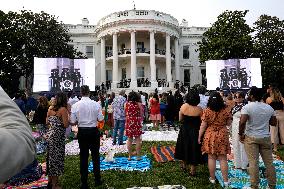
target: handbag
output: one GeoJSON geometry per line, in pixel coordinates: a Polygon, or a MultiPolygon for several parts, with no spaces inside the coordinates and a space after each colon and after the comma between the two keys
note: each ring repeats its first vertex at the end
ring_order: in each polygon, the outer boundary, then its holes
{"type": "Polygon", "coordinates": [[[107,109],[107,113],[113,113],[113,110],[112,105],[108,105],[107,109]]]}

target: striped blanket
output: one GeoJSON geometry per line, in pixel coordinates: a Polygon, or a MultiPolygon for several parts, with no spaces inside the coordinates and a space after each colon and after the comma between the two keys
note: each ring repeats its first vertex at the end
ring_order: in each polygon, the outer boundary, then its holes
{"type": "Polygon", "coordinates": [[[156,161],[159,162],[175,161],[174,155],[175,151],[175,147],[173,146],[154,146],[152,147],[151,148],[151,153],[153,154],[156,161]]]}

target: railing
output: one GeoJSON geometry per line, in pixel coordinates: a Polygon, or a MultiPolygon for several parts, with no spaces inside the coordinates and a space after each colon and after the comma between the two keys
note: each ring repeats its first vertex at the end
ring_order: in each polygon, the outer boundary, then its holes
{"type": "MultiPolygon", "coordinates": [[[[131,54],[131,49],[122,49],[117,51],[118,55],[122,55],[131,54]]],[[[149,50],[145,48],[137,48],[136,51],[136,53],[145,53],[150,54],[150,50],[149,50]]],[[[164,55],[166,55],[166,50],[162,49],[155,49],[155,54],[164,55]]],[[[109,51],[107,51],[105,55],[107,59],[108,58],[113,56],[113,51],[111,50],[109,51]]],[[[175,58],[175,54],[171,52],[171,57],[174,58],[175,58]]]]}
{"type": "MultiPolygon", "coordinates": [[[[118,55],[130,55],[131,53],[131,49],[126,49],[126,48],[124,49],[118,50],[118,55]]],[[[150,54],[150,50],[149,50],[145,48],[137,48],[136,51],[136,53],[145,53],[150,54]]],[[[155,54],[164,55],[166,55],[166,50],[162,49],[155,49],[155,54]]],[[[105,57],[108,58],[113,56],[113,51],[111,50],[105,53],[105,57]]],[[[175,58],[175,54],[171,52],[171,57],[174,58],[175,58]]]]}
{"type": "MultiPolygon", "coordinates": [[[[149,78],[145,78],[144,77],[140,78],[137,78],[137,87],[151,87],[151,82],[147,79],[149,78]]],[[[130,87],[131,79],[123,79],[117,84],[117,88],[128,88],[130,87]]]]}
{"type": "Polygon", "coordinates": [[[137,78],[137,87],[151,87],[151,82],[147,79],[149,78],[137,78]]]}
{"type": "Polygon", "coordinates": [[[125,10],[127,11],[116,12],[102,18],[98,23],[98,27],[100,27],[104,25],[109,23],[127,19],[143,19],[156,20],[166,22],[174,25],[178,27],[179,25],[178,20],[170,15],[160,12],[152,10],[125,10]]]}
{"type": "Polygon", "coordinates": [[[109,80],[107,80],[106,83],[101,83],[101,85],[96,85],[95,88],[96,91],[100,91],[104,93],[107,93],[105,92],[111,89],[111,81],[109,80]]]}
{"type": "Polygon", "coordinates": [[[129,88],[130,86],[131,79],[121,79],[119,83],[117,83],[117,88],[129,88]]]}
{"type": "Polygon", "coordinates": [[[165,80],[167,79],[159,79],[157,80],[158,84],[158,87],[168,87],[169,85],[167,81],[165,80]]]}
{"type": "Polygon", "coordinates": [[[76,29],[95,29],[96,27],[96,25],[66,25],[64,26],[68,29],[73,29],[71,30],[76,29]]]}

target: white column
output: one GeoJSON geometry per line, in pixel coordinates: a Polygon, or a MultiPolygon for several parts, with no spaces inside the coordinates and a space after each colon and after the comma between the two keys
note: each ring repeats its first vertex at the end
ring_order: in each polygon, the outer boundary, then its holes
{"type": "Polygon", "coordinates": [[[175,41],[175,74],[176,80],[180,80],[180,73],[179,58],[179,51],[178,38],[176,38],[175,41]]]}
{"type": "Polygon", "coordinates": [[[137,79],[136,72],[137,74],[136,61],[136,44],[135,35],[135,31],[131,31],[131,79],[130,88],[133,89],[137,88],[137,79]]]}
{"type": "Polygon", "coordinates": [[[113,36],[113,68],[112,73],[113,79],[112,84],[112,88],[117,88],[118,78],[118,54],[117,39],[117,33],[114,33],[113,36]]]}
{"type": "Polygon", "coordinates": [[[166,34],[166,66],[167,82],[169,83],[169,87],[171,87],[172,89],[173,85],[172,81],[171,68],[171,59],[170,44],[170,35],[168,34],[166,34]]]}
{"type": "Polygon", "coordinates": [[[103,36],[101,39],[101,84],[103,81],[105,85],[106,83],[106,64],[105,49],[105,39],[103,36]]]}
{"type": "Polygon", "coordinates": [[[151,89],[152,87],[154,89],[158,87],[158,84],[156,80],[156,72],[155,55],[155,39],[154,37],[155,33],[154,31],[150,31],[150,73],[151,77],[150,79],[151,85],[151,89]]]}

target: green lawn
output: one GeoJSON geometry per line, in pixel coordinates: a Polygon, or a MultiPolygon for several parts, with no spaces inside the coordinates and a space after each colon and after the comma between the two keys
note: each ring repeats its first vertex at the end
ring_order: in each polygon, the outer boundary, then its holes
{"type": "MultiPolygon", "coordinates": [[[[202,166],[198,167],[197,172],[197,176],[193,178],[189,177],[186,173],[182,172],[178,162],[159,163],[155,162],[152,155],[150,151],[151,146],[156,145],[175,145],[175,142],[143,142],[142,149],[142,155],[146,154],[152,161],[152,168],[148,171],[144,172],[134,171],[131,172],[127,171],[118,171],[112,170],[106,171],[102,171],[102,178],[104,182],[103,186],[97,188],[105,188],[124,189],[128,187],[132,187],[137,186],[141,187],[144,186],[154,186],[152,187],[163,185],[182,185],[188,188],[194,188],[198,189],[209,188],[222,188],[218,183],[214,186],[209,183],[208,179],[209,175],[207,166],[202,166]]],[[[80,187],[79,159],[79,156],[66,156],[65,161],[65,174],[61,178],[61,184],[64,189],[79,189],[80,187]]],[[[89,174],[89,187],[94,189],[94,179],[93,174],[89,174]]],[[[41,155],[37,157],[40,162],[44,162],[44,157],[45,156],[41,155]]],[[[120,156],[127,156],[127,154],[117,154],[120,156]]]]}

